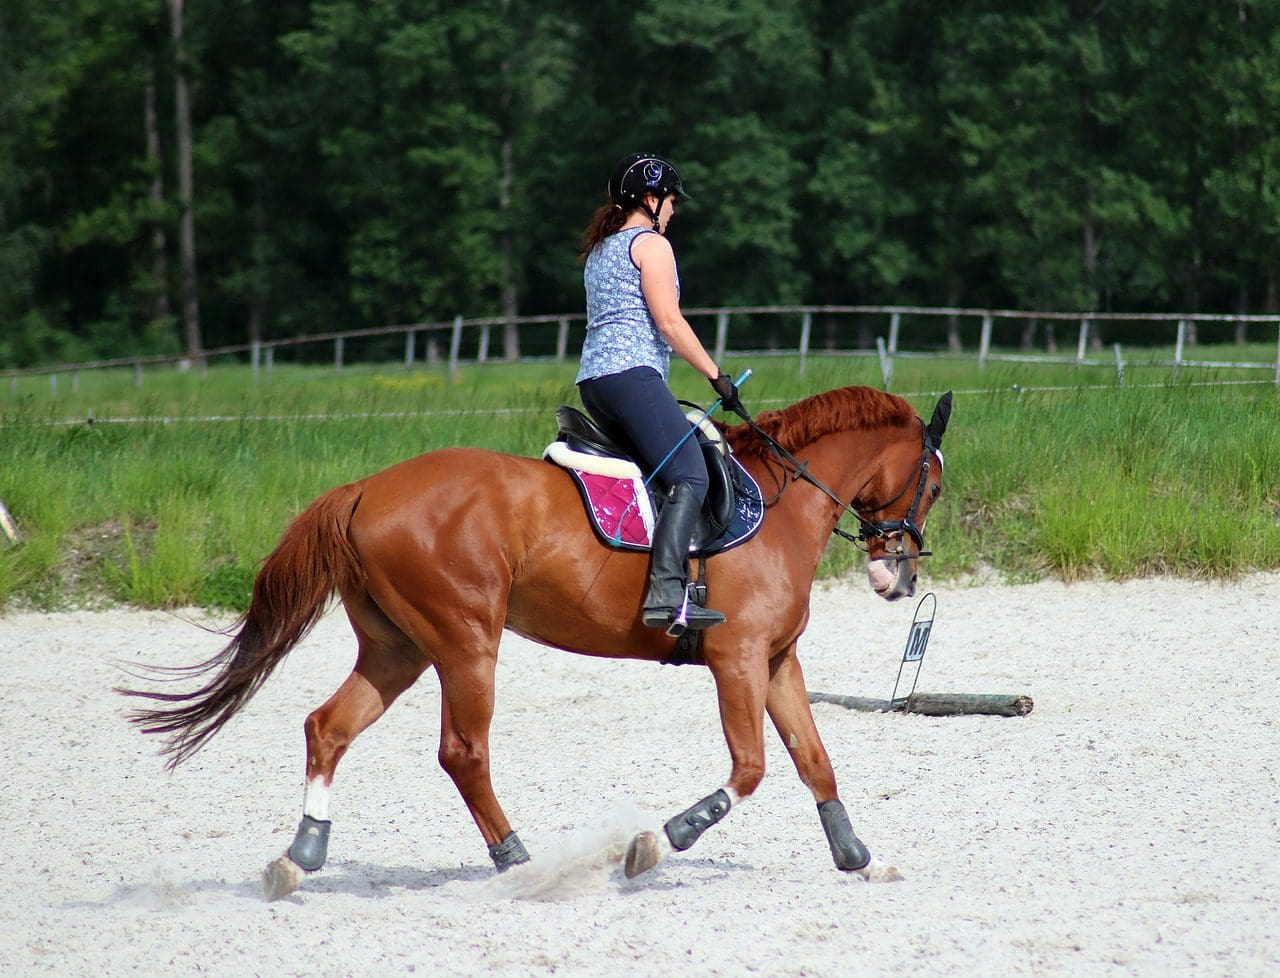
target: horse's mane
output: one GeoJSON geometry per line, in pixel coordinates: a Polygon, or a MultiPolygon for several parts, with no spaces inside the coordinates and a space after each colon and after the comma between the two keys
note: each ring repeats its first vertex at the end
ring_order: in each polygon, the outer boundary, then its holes
{"type": "MultiPolygon", "coordinates": [[[[906,426],[916,418],[916,412],[907,401],[898,396],[867,387],[844,387],[811,396],[782,409],[762,412],[754,419],[758,426],[788,450],[797,451],[821,437],[834,432],[891,426],[906,426]]],[[[725,435],[734,452],[743,457],[765,457],[769,450],[765,441],[746,425],[739,425],[725,430],[725,435]]]]}

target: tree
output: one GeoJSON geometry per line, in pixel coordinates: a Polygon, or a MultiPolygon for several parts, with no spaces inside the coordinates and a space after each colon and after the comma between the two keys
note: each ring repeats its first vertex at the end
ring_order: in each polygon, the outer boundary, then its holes
{"type": "Polygon", "coordinates": [[[478,110],[473,97],[477,65],[472,62],[483,24],[473,8],[440,3],[415,4],[415,16],[405,17],[399,3],[317,2],[310,27],[285,36],[283,43],[300,68],[299,82],[309,94],[320,157],[317,165],[343,232],[345,272],[354,306],[370,323],[441,319],[455,312],[496,312],[501,288],[500,229],[496,190],[500,177],[499,128],[491,117],[478,110]]]}
{"type": "MultiPolygon", "coordinates": [[[[919,271],[919,239],[912,236],[913,221],[925,206],[924,188],[915,181],[919,160],[930,153],[927,142],[916,142],[916,115],[907,95],[915,71],[927,64],[932,43],[926,26],[917,22],[906,5],[898,0],[884,0],[853,12],[847,4],[825,3],[817,5],[810,29],[820,45],[820,87],[808,156],[812,161],[807,188],[803,239],[813,267],[820,301],[828,304],[877,302],[881,296],[896,294],[919,271]]],[[[873,338],[868,323],[859,327],[858,345],[869,346],[873,338]]],[[[832,342],[835,319],[828,322],[828,342],[832,342]]]]}
{"type": "Polygon", "coordinates": [[[194,359],[202,358],[203,348],[200,323],[195,229],[194,172],[192,153],[191,113],[186,75],[183,15],[184,0],[168,0],[172,33],[174,65],[174,101],[180,214],[179,225],[182,313],[183,329],[187,353],[194,359]]]}

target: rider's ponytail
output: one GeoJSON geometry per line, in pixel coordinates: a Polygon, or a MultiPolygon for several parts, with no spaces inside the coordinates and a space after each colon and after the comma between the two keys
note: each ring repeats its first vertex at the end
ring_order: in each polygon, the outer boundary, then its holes
{"type": "Polygon", "coordinates": [[[626,221],[629,212],[608,198],[593,214],[582,235],[581,242],[580,262],[584,262],[597,245],[607,237],[617,232],[626,221]]]}

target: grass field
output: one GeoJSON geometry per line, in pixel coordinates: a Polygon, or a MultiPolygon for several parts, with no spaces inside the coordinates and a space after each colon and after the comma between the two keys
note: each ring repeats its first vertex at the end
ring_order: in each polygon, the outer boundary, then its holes
{"type": "MultiPolygon", "coordinates": [[[[207,372],[149,371],[139,389],[132,371],[103,371],[59,379],[56,396],[47,378],[27,377],[0,392],[0,494],[23,534],[19,545],[0,544],[0,608],[17,605],[51,609],[112,599],[147,606],[244,607],[255,570],[289,519],[320,492],[419,453],[450,445],[472,445],[535,456],[554,435],[553,407],[579,403],[572,383],[576,363],[466,365],[453,381],[440,369],[305,366],[278,363],[255,384],[247,366],[211,364],[207,372]]],[[[926,415],[942,390],[958,392],[947,440],[946,494],[930,518],[928,575],[946,578],[992,568],[1007,578],[1129,576],[1162,573],[1216,577],[1280,565],[1280,391],[1259,370],[1126,365],[1123,387],[1113,367],[989,362],[983,371],[972,361],[897,358],[890,385],[926,415]]],[[[755,357],[728,362],[731,373],[754,369],[743,399],[757,411],[844,384],[883,385],[876,357],[809,357],[802,374],[796,357],[755,357]]],[[[704,403],[710,399],[706,383],[678,363],[671,381],[678,396],[704,403]]],[[[822,574],[841,574],[860,564],[861,555],[837,539],[829,548],[822,574]]],[[[1196,351],[1205,360],[1274,360],[1274,346],[1196,351]]]]}

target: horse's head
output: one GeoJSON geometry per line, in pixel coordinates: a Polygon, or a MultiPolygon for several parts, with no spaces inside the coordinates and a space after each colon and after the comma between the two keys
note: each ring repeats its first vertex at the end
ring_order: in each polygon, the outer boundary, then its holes
{"type": "Polygon", "coordinates": [[[921,422],[922,436],[897,439],[882,452],[876,473],[852,502],[860,520],[860,538],[867,546],[869,583],[876,593],[889,601],[914,596],[918,570],[918,560],[923,552],[923,532],[927,514],[941,491],[943,460],[940,446],[951,413],[952,393],[948,392],[939,399],[929,425],[921,422]]]}

